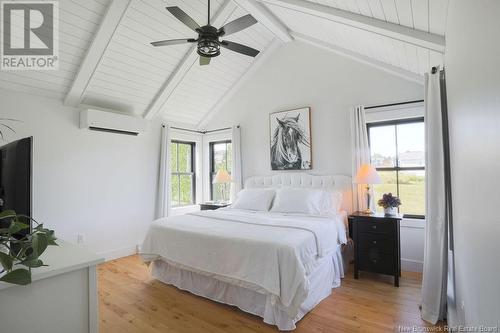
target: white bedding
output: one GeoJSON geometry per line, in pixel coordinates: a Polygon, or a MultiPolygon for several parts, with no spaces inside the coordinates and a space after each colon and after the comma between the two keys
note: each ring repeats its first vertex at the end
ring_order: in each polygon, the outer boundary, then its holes
{"type": "Polygon", "coordinates": [[[328,217],[315,217],[246,211],[233,209],[220,209],[215,211],[207,211],[157,220],[152,225],[141,248],[141,255],[145,261],[151,261],[159,258],[176,267],[188,270],[261,293],[272,296],[273,302],[278,302],[291,318],[296,317],[301,304],[307,297],[309,291],[308,276],[318,264],[320,258],[332,254],[337,248],[338,244],[346,243],[345,227],[342,215],[328,217]]]}

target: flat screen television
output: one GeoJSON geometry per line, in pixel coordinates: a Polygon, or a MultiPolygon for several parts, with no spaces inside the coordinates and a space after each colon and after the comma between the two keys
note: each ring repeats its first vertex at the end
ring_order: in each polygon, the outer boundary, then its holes
{"type": "MultiPolygon", "coordinates": [[[[0,149],[0,211],[13,210],[18,214],[24,214],[31,217],[32,201],[32,156],[33,138],[29,137],[1,146],[0,149]]],[[[29,230],[24,230],[17,236],[22,236],[29,232],[29,230]]],[[[3,224],[10,224],[10,221],[3,221],[3,224]]]]}

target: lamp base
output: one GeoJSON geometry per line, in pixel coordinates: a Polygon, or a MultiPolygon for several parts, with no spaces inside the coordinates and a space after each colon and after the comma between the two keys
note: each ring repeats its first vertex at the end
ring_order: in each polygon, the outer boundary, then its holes
{"type": "Polygon", "coordinates": [[[372,215],[376,213],[370,209],[366,209],[362,211],[362,213],[368,215],[372,215]]]}

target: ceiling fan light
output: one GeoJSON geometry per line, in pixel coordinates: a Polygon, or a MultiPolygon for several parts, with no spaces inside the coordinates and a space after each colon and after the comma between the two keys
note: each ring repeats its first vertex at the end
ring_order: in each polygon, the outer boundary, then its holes
{"type": "Polygon", "coordinates": [[[220,44],[218,41],[211,39],[203,39],[198,42],[198,54],[202,56],[209,57],[214,57],[219,55],[220,53],[220,44]]]}

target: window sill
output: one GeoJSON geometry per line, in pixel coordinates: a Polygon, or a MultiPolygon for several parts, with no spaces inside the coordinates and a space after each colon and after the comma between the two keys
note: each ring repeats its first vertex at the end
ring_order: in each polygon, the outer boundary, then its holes
{"type": "Polygon", "coordinates": [[[401,227],[409,228],[424,229],[425,229],[426,221],[425,219],[415,218],[403,218],[403,219],[401,222],[401,227]]]}

